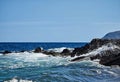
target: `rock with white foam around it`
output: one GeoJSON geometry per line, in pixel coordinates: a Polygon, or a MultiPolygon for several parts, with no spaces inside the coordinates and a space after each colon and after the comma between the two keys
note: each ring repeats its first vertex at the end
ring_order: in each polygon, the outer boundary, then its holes
{"type": "Polygon", "coordinates": [[[110,43],[114,45],[116,45],[120,47],[120,39],[116,40],[100,39],[93,39],[92,41],[84,46],[79,48],[75,48],[71,54],[71,57],[74,57],[76,54],[76,56],[80,56],[80,55],[88,53],[102,46],[110,43]]]}
{"type": "Polygon", "coordinates": [[[109,40],[97,39],[93,39],[90,43],[80,48],[75,48],[72,53],[71,56],[80,56],[76,58],[71,60],[72,61],[77,61],[82,59],[82,61],[85,57],[89,58],[88,57],[92,60],[98,59],[100,60],[99,63],[105,65],[111,66],[112,65],[120,65],[120,40],[109,40]]]}
{"type": "Polygon", "coordinates": [[[42,50],[42,48],[38,47],[32,52],[36,53],[40,53],[42,50]]]}
{"type": "Polygon", "coordinates": [[[69,56],[71,53],[72,52],[68,49],[64,49],[60,54],[64,55],[65,56],[69,56]]]}

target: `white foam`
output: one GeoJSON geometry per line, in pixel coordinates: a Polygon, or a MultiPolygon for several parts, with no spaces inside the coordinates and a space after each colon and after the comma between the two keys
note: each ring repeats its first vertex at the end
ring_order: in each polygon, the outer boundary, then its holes
{"type": "Polygon", "coordinates": [[[4,56],[1,56],[8,59],[10,61],[4,61],[0,62],[3,63],[4,67],[9,68],[13,68],[11,69],[15,68],[19,68],[33,66],[48,67],[55,66],[64,65],[68,64],[71,57],[70,56],[68,57],[63,57],[57,56],[53,57],[55,56],[46,55],[42,53],[33,53],[26,52],[22,53],[10,53],[4,56]]]}
{"type": "MultiPolygon", "coordinates": [[[[32,80],[23,80],[23,79],[18,80],[18,79],[13,78],[12,80],[8,80],[3,82],[33,82],[32,80]]],[[[34,82],[35,82],[35,81],[34,82]]]]}

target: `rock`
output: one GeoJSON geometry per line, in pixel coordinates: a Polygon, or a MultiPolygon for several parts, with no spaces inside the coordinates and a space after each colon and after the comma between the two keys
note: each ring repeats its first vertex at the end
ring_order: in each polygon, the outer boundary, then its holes
{"type": "Polygon", "coordinates": [[[57,56],[61,54],[60,53],[52,51],[43,51],[42,53],[46,54],[47,55],[57,56]]]}
{"type": "Polygon", "coordinates": [[[91,56],[90,58],[91,60],[100,59],[100,55],[98,54],[99,55],[91,56]]]}
{"type": "Polygon", "coordinates": [[[111,32],[106,34],[102,39],[120,39],[120,31],[114,31],[116,32],[111,32]]]}
{"type": "Polygon", "coordinates": [[[92,60],[98,59],[100,60],[99,62],[100,64],[109,66],[114,65],[120,65],[120,39],[109,39],[111,40],[107,39],[93,39],[92,41],[84,46],[79,48],[75,48],[71,54],[72,57],[76,55],[77,56],[84,54],[89,54],[89,55],[82,57],[78,57],[74,59],[70,60],[72,61],[76,61],[80,60],[80,61],[84,59],[89,58],[92,60]],[[92,52],[94,53],[91,53],[92,52]],[[97,52],[99,53],[96,53],[97,52]]]}
{"type": "Polygon", "coordinates": [[[43,50],[39,47],[38,47],[33,51],[35,53],[39,53],[43,50]]]}
{"type": "Polygon", "coordinates": [[[25,52],[25,50],[21,50],[20,52],[25,52]]]}
{"type": "Polygon", "coordinates": [[[66,55],[70,55],[71,52],[69,51],[71,50],[65,49],[59,54],[66,56],[66,55]]]}
{"type": "Polygon", "coordinates": [[[115,45],[120,46],[120,39],[115,40],[111,39],[112,40],[104,39],[93,39],[91,42],[82,47],[76,48],[75,48],[71,54],[71,57],[74,57],[76,55],[77,56],[88,53],[88,52],[92,52],[91,51],[96,49],[106,44],[111,43],[115,45]]]}
{"type": "Polygon", "coordinates": [[[115,65],[119,65],[120,67],[120,53],[118,54],[114,54],[107,56],[103,56],[100,58],[100,62],[98,63],[108,66],[115,65]]]}
{"type": "Polygon", "coordinates": [[[13,53],[11,52],[6,50],[6,51],[3,52],[4,56],[6,54],[13,53]]]}

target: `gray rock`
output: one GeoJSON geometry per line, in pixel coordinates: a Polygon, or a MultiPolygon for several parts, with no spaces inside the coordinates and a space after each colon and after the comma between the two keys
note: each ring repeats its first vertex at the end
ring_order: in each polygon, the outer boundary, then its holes
{"type": "Polygon", "coordinates": [[[105,35],[102,39],[120,39],[120,31],[114,31],[116,32],[111,32],[105,35]]]}

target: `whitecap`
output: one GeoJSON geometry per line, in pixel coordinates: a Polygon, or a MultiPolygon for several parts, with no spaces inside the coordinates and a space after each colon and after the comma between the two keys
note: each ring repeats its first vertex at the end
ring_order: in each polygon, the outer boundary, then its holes
{"type": "Polygon", "coordinates": [[[14,79],[3,81],[6,82],[36,82],[31,80],[26,80],[13,78],[14,79]]]}

